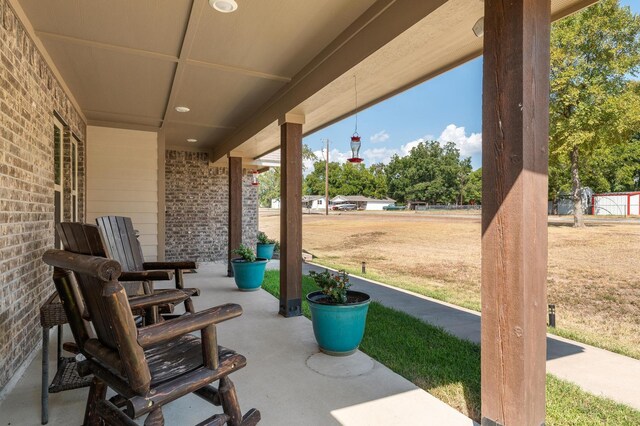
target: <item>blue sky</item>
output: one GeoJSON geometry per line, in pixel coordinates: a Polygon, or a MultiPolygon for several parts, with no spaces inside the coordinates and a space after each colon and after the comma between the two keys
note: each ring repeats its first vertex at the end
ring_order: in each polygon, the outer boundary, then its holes
{"type": "MultiPolygon", "coordinates": [[[[474,169],[481,166],[481,110],[482,58],[478,58],[463,65],[363,111],[358,114],[358,131],[363,140],[360,154],[365,160],[365,164],[370,165],[376,162],[387,162],[393,154],[406,155],[419,141],[432,139],[455,142],[463,156],[471,157],[474,169]]],[[[350,156],[349,139],[354,130],[355,120],[353,116],[304,138],[304,142],[319,155],[323,147],[322,140],[326,138],[331,141],[330,150],[331,161],[343,161],[350,156]]],[[[621,0],[622,6],[630,6],[635,13],[640,13],[640,0],[621,0]]]]}

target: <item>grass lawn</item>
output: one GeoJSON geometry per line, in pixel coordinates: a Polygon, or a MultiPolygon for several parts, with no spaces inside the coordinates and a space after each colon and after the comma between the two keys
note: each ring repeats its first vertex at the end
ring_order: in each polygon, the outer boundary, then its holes
{"type": "MultiPolygon", "coordinates": [[[[479,217],[447,217],[410,212],[392,213],[350,212],[336,215],[303,215],[303,248],[315,256],[313,262],[359,275],[362,261],[367,262],[367,277],[401,288],[474,310],[480,311],[481,252],[479,217]]],[[[550,332],[575,340],[640,359],[640,282],[637,265],[640,248],[640,223],[591,223],[584,229],[577,230],[562,223],[549,223],[548,301],[556,305],[557,328],[550,332]]],[[[264,215],[260,216],[260,229],[276,239],[279,234],[279,216],[264,215]]]]}
{"type": "MultiPolygon", "coordinates": [[[[360,349],[370,356],[476,421],[480,421],[480,346],[460,339],[404,313],[385,307],[373,301],[369,309],[365,334],[360,349]]],[[[623,425],[640,424],[640,412],[628,407],[583,391],[574,385],[547,374],[547,425],[623,425]]],[[[266,272],[263,288],[278,298],[279,292],[279,271],[272,270],[266,272]]],[[[303,280],[303,295],[318,289],[312,280],[304,275],[303,280]]],[[[311,317],[307,302],[303,299],[302,311],[305,316],[311,317]]]]}

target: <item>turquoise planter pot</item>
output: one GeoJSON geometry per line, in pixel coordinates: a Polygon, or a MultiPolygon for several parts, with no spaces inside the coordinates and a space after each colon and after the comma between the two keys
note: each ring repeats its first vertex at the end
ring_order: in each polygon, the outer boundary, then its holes
{"type": "Polygon", "coordinates": [[[362,302],[340,305],[321,303],[317,301],[325,296],[320,291],[307,294],[312,317],[313,330],[321,351],[330,355],[345,356],[354,353],[357,349],[364,335],[367,314],[370,301],[370,297],[364,293],[353,291],[348,291],[348,295],[357,295],[362,297],[362,302]]]}
{"type": "Polygon", "coordinates": [[[270,261],[273,257],[275,246],[275,244],[264,244],[258,243],[256,253],[257,257],[262,258],[264,258],[270,261]]]}
{"type": "Polygon", "coordinates": [[[231,262],[234,274],[234,279],[238,288],[243,291],[254,291],[259,289],[263,281],[267,262],[267,259],[261,258],[257,258],[255,262],[247,262],[241,259],[233,259],[231,262]]]}

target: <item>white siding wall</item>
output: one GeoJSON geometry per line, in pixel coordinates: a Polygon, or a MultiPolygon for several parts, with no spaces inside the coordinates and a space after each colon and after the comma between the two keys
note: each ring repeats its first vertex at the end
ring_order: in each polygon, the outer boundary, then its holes
{"type": "Polygon", "coordinates": [[[369,212],[369,210],[382,211],[384,206],[386,206],[393,203],[389,201],[381,201],[377,202],[373,201],[367,201],[366,208],[369,212]]]}
{"type": "Polygon", "coordinates": [[[95,223],[95,217],[107,215],[128,216],[132,218],[134,228],[140,232],[140,239],[146,261],[153,261],[157,259],[158,249],[158,161],[157,132],[151,132],[88,126],[87,131],[87,223],[95,223]]]}
{"type": "Polygon", "coordinates": [[[630,198],[630,214],[633,215],[640,215],[640,194],[635,194],[637,195],[631,195],[630,198]]]}
{"type": "Polygon", "coordinates": [[[602,195],[598,196],[594,196],[594,211],[595,215],[612,215],[627,216],[627,202],[628,198],[627,195],[602,195]]]}

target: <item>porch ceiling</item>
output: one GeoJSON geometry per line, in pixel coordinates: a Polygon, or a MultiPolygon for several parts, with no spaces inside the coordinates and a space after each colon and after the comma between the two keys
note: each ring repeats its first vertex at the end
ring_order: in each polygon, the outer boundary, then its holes
{"type": "MultiPolygon", "coordinates": [[[[10,0],[14,7],[22,10],[87,118],[88,124],[146,129],[165,129],[166,147],[207,149],[215,160],[232,151],[236,155],[254,158],[279,147],[279,132],[276,120],[285,113],[292,111],[306,115],[304,133],[308,134],[354,113],[353,75],[357,75],[359,104],[364,108],[428,79],[481,54],[482,40],[475,37],[470,28],[483,14],[483,0],[327,0],[312,2],[296,0],[262,1],[238,0],[239,9],[231,14],[222,14],[209,7],[206,0],[166,0],[144,1],[10,0]],[[180,114],[174,108],[180,105],[188,106],[192,112],[180,114]],[[195,145],[186,142],[187,137],[199,139],[195,145]]],[[[594,2],[590,0],[552,0],[553,17],[558,18],[594,2]]]]}

